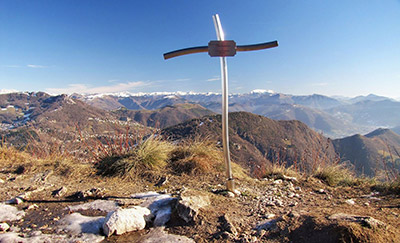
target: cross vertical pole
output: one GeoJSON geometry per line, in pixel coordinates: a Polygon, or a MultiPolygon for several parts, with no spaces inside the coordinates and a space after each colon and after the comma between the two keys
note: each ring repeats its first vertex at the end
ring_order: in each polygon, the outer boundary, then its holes
{"type": "Polygon", "coordinates": [[[228,56],[232,57],[236,55],[236,52],[253,51],[277,47],[279,42],[275,41],[249,45],[238,45],[232,40],[225,40],[224,34],[218,14],[213,15],[213,19],[217,35],[217,41],[210,41],[207,46],[203,46],[191,47],[177,50],[166,53],[163,54],[165,60],[183,55],[206,52],[212,57],[220,57],[222,92],[222,139],[224,154],[224,159],[226,166],[227,186],[227,190],[236,193],[232,172],[229,147],[228,106],[228,78],[226,57],[228,56]]]}
{"type": "MultiPolygon", "coordinates": [[[[222,139],[224,155],[224,159],[226,166],[227,185],[227,190],[234,192],[235,188],[234,187],[234,181],[232,175],[231,163],[230,159],[229,140],[228,112],[228,80],[227,63],[226,56],[221,56],[220,59],[221,72],[222,94],[222,139]]],[[[218,41],[224,41],[225,39],[224,34],[218,14],[213,15],[213,19],[217,36],[218,41]]]]}

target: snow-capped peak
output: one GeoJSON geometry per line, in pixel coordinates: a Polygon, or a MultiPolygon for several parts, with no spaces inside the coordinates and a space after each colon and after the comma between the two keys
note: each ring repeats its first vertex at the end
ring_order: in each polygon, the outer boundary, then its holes
{"type": "Polygon", "coordinates": [[[254,94],[270,93],[275,93],[275,91],[271,90],[257,89],[253,90],[249,93],[254,94]]]}

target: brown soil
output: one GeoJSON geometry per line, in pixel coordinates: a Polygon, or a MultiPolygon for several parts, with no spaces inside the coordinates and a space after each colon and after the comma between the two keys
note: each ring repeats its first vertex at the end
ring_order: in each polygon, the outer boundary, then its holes
{"type": "MultiPolygon", "coordinates": [[[[25,172],[19,175],[9,171],[3,171],[0,176],[3,181],[0,188],[0,200],[5,201],[26,192],[31,192],[26,201],[16,206],[21,210],[25,210],[26,214],[23,220],[7,222],[10,226],[20,227],[22,233],[40,229],[43,233],[57,233],[57,220],[70,213],[65,207],[101,198],[112,200],[129,198],[132,193],[155,191],[177,194],[184,188],[204,192],[209,198],[212,204],[200,210],[199,221],[188,224],[173,215],[165,229],[170,233],[187,236],[198,242],[357,242],[400,242],[400,196],[396,194],[384,194],[370,195],[373,191],[367,186],[345,187],[330,187],[315,178],[299,178],[295,182],[244,178],[236,180],[237,188],[243,194],[232,198],[227,196],[223,186],[224,180],[222,175],[195,176],[179,175],[169,175],[167,183],[160,187],[155,187],[157,180],[140,180],[128,182],[113,178],[105,178],[96,176],[77,178],[72,178],[39,172],[25,172]],[[329,219],[329,216],[337,213],[370,217],[383,223],[375,225],[361,221],[357,222],[329,219]],[[97,187],[100,193],[80,198],[67,197],[78,191],[84,191],[97,187]],[[60,197],[53,197],[51,192],[63,186],[67,188],[67,192],[60,197]],[[25,209],[34,203],[39,207],[34,209],[25,209]],[[351,206],[349,199],[356,203],[351,206]]],[[[149,231],[145,230],[107,238],[104,242],[134,242],[149,231]]],[[[91,216],[106,215],[105,212],[94,210],[79,211],[81,214],[91,216]]]]}

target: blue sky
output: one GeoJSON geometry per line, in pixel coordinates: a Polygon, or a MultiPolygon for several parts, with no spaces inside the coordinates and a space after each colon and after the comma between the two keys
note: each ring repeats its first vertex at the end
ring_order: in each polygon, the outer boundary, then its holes
{"type": "Polygon", "coordinates": [[[212,14],[219,13],[226,38],[234,40],[240,45],[278,40],[279,47],[262,51],[241,53],[232,58],[228,58],[229,88],[230,93],[244,93],[256,89],[268,89],[291,94],[314,94],[354,96],[372,93],[393,97],[400,97],[400,0],[394,0],[306,0],[261,0],[243,1],[225,0],[203,1],[178,0],[116,1],[62,1],[37,1],[1,0],[0,8],[0,89],[24,91],[45,91],[53,93],[84,92],[88,93],[128,91],[135,92],[174,91],[220,92],[221,86],[219,79],[220,74],[218,58],[211,58],[206,53],[183,56],[165,61],[161,54],[174,50],[188,47],[205,45],[216,37],[212,19],[212,14]]]}

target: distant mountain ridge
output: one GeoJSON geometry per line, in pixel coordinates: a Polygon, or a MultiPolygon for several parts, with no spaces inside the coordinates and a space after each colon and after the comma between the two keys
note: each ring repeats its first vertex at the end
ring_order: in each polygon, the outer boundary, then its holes
{"type": "MultiPolygon", "coordinates": [[[[256,90],[252,92],[243,94],[229,94],[229,112],[245,111],[261,115],[278,120],[300,120],[315,130],[333,138],[344,137],[357,133],[364,134],[380,127],[392,127],[400,125],[400,116],[391,114],[400,114],[400,102],[385,97],[373,95],[361,96],[351,99],[339,99],[317,94],[300,96],[278,93],[272,91],[262,90],[256,90]]],[[[205,108],[217,113],[221,113],[221,95],[217,93],[171,92],[137,93],[130,93],[126,92],[115,94],[79,95],[73,95],[71,96],[82,100],[93,106],[108,110],[114,110],[123,107],[132,110],[155,110],[167,106],[185,103],[193,103],[201,105],[205,108]]]]}

